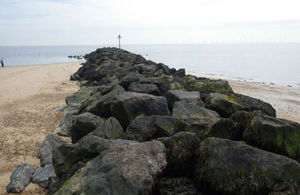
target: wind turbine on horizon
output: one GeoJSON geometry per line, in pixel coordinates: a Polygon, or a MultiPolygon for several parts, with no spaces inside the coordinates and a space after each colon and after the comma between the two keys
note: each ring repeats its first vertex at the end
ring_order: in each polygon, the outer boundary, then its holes
{"type": "Polygon", "coordinates": [[[119,43],[119,49],[121,49],[121,37],[122,39],[121,35],[118,35],[119,43]]]}

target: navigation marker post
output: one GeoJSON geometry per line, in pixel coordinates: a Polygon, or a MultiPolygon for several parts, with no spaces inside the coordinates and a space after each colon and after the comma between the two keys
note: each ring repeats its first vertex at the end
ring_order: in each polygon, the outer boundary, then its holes
{"type": "Polygon", "coordinates": [[[121,49],[121,37],[122,39],[121,35],[118,35],[119,43],[119,49],[121,49]]]}

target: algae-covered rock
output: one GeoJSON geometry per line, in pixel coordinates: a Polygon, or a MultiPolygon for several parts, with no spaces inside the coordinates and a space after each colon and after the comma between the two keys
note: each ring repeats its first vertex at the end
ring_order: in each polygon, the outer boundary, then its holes
{"type": "Polygon", "coordinates": [[[145,84],[137,83],[133,83],[129,86],[128,90],[131,91],[141,93],[146,93],[154,95],[159,95],[160,93],[158,88],[157,85],[153,84],[145,84]]]}
{"type": "Polygon", "coordinates": [[[200,98],[200,93],[197,91],[192,91],[174,90],[169,90],[166,95],[168,102],[169,108],[172,109],[175,101],[185,101],[189,103],[193,103],[195,104],[199,103],[201,104],[202,102],[200,98]]]}
{"type": "Polygon", "coordinates": [[[214,93],[229,94],[229,95],[233,93],[233,91],[228,82],[229,81],[218,79],[199,78],[189,75],[187,75],[185,80],[186,80],[185,88],[190,91],[199,91],[201,96],[205,97],[206,95],[210,93],[214,93]]]}
{"type": "Polygon", "coordinates": [[[210,109],[217,111],[220,115],[224,117],[228,117],[234,113],[238,111],[243,111],[241,110],[250,111],[257,111],[257,110],[261,111],[265,114],[275,117],[276,116],[276,112],[274,108],[269,104],[258,99],[257,99],[239,94],[235,94],[227,95],[216,93],[210,93],[205,99],[205,106],[209,108],[210,109]]]}
{"type": "Polygon", "coordinates": [[[276,153],[281,154],[300,161],[300,126],[298,123],[282,119],[275,118],[270,116],[259,113],[255,113],[251,121],[248,125],[244,131],[243,136],[243,140],[247,141],[251,145],[270,151],[276,153]]]}
{"type": "Polygon", "coordinates": [[[164,137],[157,139],[160,141],[164,144],[166,148],[167,160],[168,164],[165,173],[169,176],[187,176],[191,175],[194,171],[195,165],[195,161],[196,151],[200,143],[200,139],[197,137],[195,133],[189,132],[179,132],[170,137],[164,137]]]}
{"type": "Polygon", "coordinates": [[[169,113],[167,105],[167,101],[165,97],[161,96],[156,96],[148,94],[139,93],[131,92],[125,92],[116,96],[110,100],[104,102],[102,109],[100,111],[100,115],[105,117],[114,116],[120,123],[124,129],[134,120],[136,116],[142,115],[146,116],[153,115],[168,115],[169,113]]]}
{"type": "Polygon", "coordinates": [[[118,120],[113,117],[110,117],[101,125],[94,130],[91,134],[96,136],[108,139],[115,139],[120,138],[123,134],[123,129],[118,120]]]}
{"type": "Polygon", "coordinates": [[[243,142],[239,142],[218,138],[208,138],[201,143],[198,151],[197,164],[194,176],[197,182],[199,188],[205,188],[213,192],[225,194],[296,194],[300,192],[300,164],[296,161],[286,157],[258,149],[248,145],[243,142]]]}
{"type": "Polygon", "coordinates": [[[134,143],[112,148],[104,151],[95,158],[88,162],[85,166],[80,169],[63,184],[54,194],[133,194],[152,194],[153,189],[158,176],[162,173],[166,165],[165,146],[161,143],[153,140],[152,142],[134,143]]]}
{"type": "Polygon", "coordinates": [[[122,137],[125,139],[141,141],[148,141],[152,139],[160,137],[169,136],[175,132],[179,125],[179,121],[175,118],[168,116],[162,116],[154,115],[152,116],[140,116],[136,117],[133,121],[128,127],[124,136],[122,137]]]}
{"type": "Polygon", "coordinates": [[[84,136],[91,132],[101,125],[103,124],[104,120],[101,118],[88,112],[86,112],[76,116],[76,117],[73,121],[72,129],[71,130],[71,134],[72,142],[74,143],[76,142],[84,136]]]}
{"type": "Polygon", "coordinates": [[[222,117],[228,117],[234,113],[234,112],[243,110],[245,107],[237,102],[237,98],[236,95],[232,94],[230,95],[226,95],[218,93],[210,93],[205,99],[205,106],[210,109],[214,110],[219,113],[222,117]]]}

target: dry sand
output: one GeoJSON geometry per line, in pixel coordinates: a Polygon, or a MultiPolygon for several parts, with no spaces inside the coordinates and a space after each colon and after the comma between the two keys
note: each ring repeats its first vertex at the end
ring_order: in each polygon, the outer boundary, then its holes
{"type": "Polygon", "coordinates": [[[300,86],[290,87],[286,86],[268,85],[261,83],[250,82],[242,81],[229,81],[231,86],[236,93],[240,93],[246,95],[263,100],[271,104],[276,110],[277,117],[295,121],[300,123],[300,86]]]}
{"type": "MultiPolygon", "coordinates": [[[[35,66],[9,67],[0,68],[0,166],[0,194],[5,194],[5,188],[8,183],[11,173],[20,163],[25,162],[32,163],[37,169],[39,166],[39,160],[36,156],[42,142],[47,134],[54,132],[62,116],[56,110],[65,104],[65,97],[70,95],[78,89],[74,82],[69,81],[69,76],[73,73],[80,67],[80,63],[66,63],[64,64],[58,64],[35,66]]],[[[289,119],[300,122],[300,87],[296,88],[284,87],[237,81],[230,81],[234,91],[270,102],[277,110],[278,117],[289,119]]],[[[47,192],[39,187],[35,184],[30,184],[26,189],[23,194],[46,194],[47,192]]]]}
{"type": "MultiPolygon", "coordinates": [[[[78,88],[75,82],[69,81],[69,77],[80,67],[80,62],[75,62],[71,63],[33,66],[11,67],[0,68],[0,194],[6,194],[5,186],[8,184],[11,173],[20,163],[25,162],[32,163],[37,169],[39,166],[39,160],[36,156],[40,146],[46,135],[53,132],[57,126],[62,116],[57,110],[59,108],[65,104],[65,97],[75,92],[78,88]]],[[[23,194],[46,194],[46,191],[40,188],[35,184],[30,184],[26,189],[23,194]]]]}

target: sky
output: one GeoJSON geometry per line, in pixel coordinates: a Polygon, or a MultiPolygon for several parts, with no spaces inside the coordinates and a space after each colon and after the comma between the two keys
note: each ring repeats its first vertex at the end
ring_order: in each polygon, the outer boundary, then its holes
{"type": "Polygon", "coordinates": [[[113,44],[117,42],[117,36],[121,33],[123,44],[187,44],[210,43],[225,43],[300,42],[300,0],[294,0],[25,0],[0,0],[0,45],[62,45],[113,44]]]}

